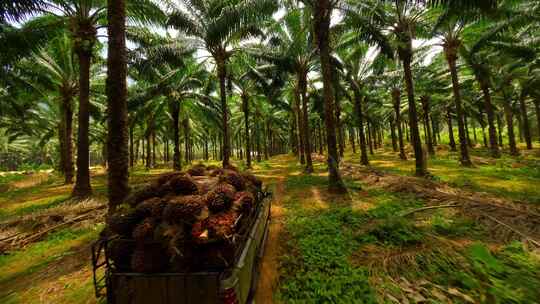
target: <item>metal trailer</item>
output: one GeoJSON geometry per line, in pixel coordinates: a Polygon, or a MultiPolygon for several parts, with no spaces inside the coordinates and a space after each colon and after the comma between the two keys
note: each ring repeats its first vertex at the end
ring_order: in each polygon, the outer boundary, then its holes
{"type": "Polygon", "coordinates": [[[106,298],[109,304],[149,304],[182,304],[186,303],[207,304],[213,304],[217,303],[228,304],[252,303],[258,279],[261,261],[266,243],[270,218],[271,198],[270,192],[260,192],[257,196],[257,205],[244,231],[238,234],[239,238],[233,266],[225,269],[196,272],[174,273],[153,273],[152,274],[117,272],[112,265],[106,253],[107,244],[110,240],[102,239],[95,242],[92,247],[92,259],[95,293],[97,298],[106,298]]]}

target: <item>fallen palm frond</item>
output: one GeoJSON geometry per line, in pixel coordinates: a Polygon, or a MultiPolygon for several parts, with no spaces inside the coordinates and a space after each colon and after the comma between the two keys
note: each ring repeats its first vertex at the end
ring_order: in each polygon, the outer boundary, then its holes
{"type": "Polygon", "coordinates": [[[443,262],[449,264],[458,265],[462,256],[459,252],[471,242],[460,242],[433,235],[430,235],[420,243],[414,246],[398,247],[391,247],[369,244],[362,247],[350,257],[353,264],[366,267],[372,275],[383,273],[392,276],[398,276],[405,272],[421,272],[423,266],[430,264],[432,265],[443,262]]]}
{"type": "Polygon", "coordinates": [[[449,208],[460,207],[461,205],[453,203],[451,204],[442,205],[430,206],[424,207],[411,210],[401,213],[400,216],[402,216],[402,217],[410,215],[414,213],[428,210],[444,208],[449,208]]]}
{"type": "Polygon", "coordinates": [[[393,303],[419,303],[426,302],[430,299],[436,299],[438,303],[452,303],[456,302],[469,303],[476,303],[472,297],[464,293],[453,287],[443,286],[427,280],[423,279],[411,281],[402,276],[396,278],[388,277],[384,279],[379,277],[375,278],[372,278],[372,285],[382,286],[382,288],[378,288],[377,291],[380,299],[384,299],[384,302],[393,303]],[[387,284],[396,288],[386,288],[387,284]]]}
{"type": "Polygon", "coordinates": [[[443,208],[457,208],[462,215],[471,218],[480,223],[490,231],[491,236],[502,241],[519,240],[525,240],[536,246],[540,246],[540,207],[529,204],[507,200],[481,193],[474,193],[451,187],[447,184],[431,180],[380,172],[371,168],[367,169],[352,165],[346,165],[344,170],[345,174],[350,174],[354,177],[361,180],[370,186],[394,192],[410,193],[419,198],[425,199],[431,205],[417,209],[406,211],[400,215],[405,216],[418,212],[443,208]]]}
{"type": "Polygon", "coordinates": [[[94,199],[88,199],[74,203],[70,201],[66,202],[59,206],[35,214],[24,216],[8,222],[2,223],[1,229],[6,232],[4,237],[0,240],[0,252],[5,252],[15,250],[42,239],[49,234],[60,229],[82,222],[90,220],[95,221],[100,221],[104,218],[106,206],[104,203],[94,199]]]}

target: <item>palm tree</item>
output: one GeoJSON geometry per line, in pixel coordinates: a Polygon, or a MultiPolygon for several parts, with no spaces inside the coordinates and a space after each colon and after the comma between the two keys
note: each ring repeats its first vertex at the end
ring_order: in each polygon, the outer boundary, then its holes
{"type": "Polygon", "coordinates": [[[339,157],[337,149],[335,121],[335,108],[334,99],[333,74],[330,40],[330,20],[334,6],[337,4],[337,1],[325,0],[314,0],[310,3],[313,11],[313,33],[315,37],[317,48],[319,54],[323,86],[324,112],[324,118],[326,130],[326,138],[328,157],[327,161],[329,174],[329,191],[339,193],[345,193],[347,190],[341,178],[339,171],[339,157]]]}
{"type": "Polygon", "coordinates": [[[295,118],[298,123],[298,139],[301,163],[303,164],[305,159],[305,170],[308,174],[313,172],[313,167],[311,155],[311,151],[310,128],[308,116],[308,99],[307,94],[308,78],[308,74],[316,69],[316,51],[313,46],[311,31],[311,26],[308,12],[293,5],[283,17],[272,25],[267,31],[271,34],[266,45],[260,46],[254,51],[255,55],[276,65],[283,71],[293,74],[295,78],[293,94],[295,118]]]}
{"type": "MultiPolygon", "coordinates": [[[[105,23],[107,10],[106,3],[100,0],[51,0],[43,3],[45,4],[32,14],[41,13],[51,16],[59,25],[69,29],[73,43],[73,49],[79,60],[79,103],[77,149],[77,177],[75,186],[73,190],[73,197],[84,197],[91,194],[89,167],[89,137],[90,84],[89,80],[91,63],[97,40],[97,30],[105,23]]],[[[135,0],[129,2],[126,9],[129,15],[135,19],[146,23],[164,21],[164,17],[159,7],[149,0],[135,0]]]]}
{"type": "Polygon", "coordinates": [[[197,39],[196,44],[210,53],[214,60],[220,85],[220,89],[223,141],[223,167],[230,167],[230,144],[228,120],[228,110],[226,86],[227,70],[227,62],[234,51],[231,46],[246,38],[260,33],[258,27],[260,23],[269,18],[277,8],[275,0],[265,0],[257,1],[253,0],[239,1],[214,1],[210,2],[182,0],[187,10],[176,9],[170,16],[167,24],[197,39]]]}
{"type": "Polygon", "coordinates": [[[40,86],[45,87],[54,87],[59,97],[60,117],[58,132],[60,147],[60,168],[64,176],[64,180],[66,184],[72,184],[74,174],[73,159],[73,100],[78,93],[78,89],[77,68],[71,55],[71,43],[68,35],[63,35],[51,41],[47,48],[34,55],[37,63],[42,70],[34,71],[46,77],[37,77],[48,81],[40,86]]]}
{"type": "MultiPolygon", "coordinates": [[[[494,123],[494,117],[488,85],[485,79],[482,75],[481,67],[469,53],[463,48],[461,37],[467,25],[474,25],[473,22],[478,21],[479,17],[488,13],[493,13],[493,6],[489,5],[485,7],[474,7],[464,11],[460,5],[450,4],[445,7],[435,24],[434,29],[434,34],[442,39],[442,45],[451,76],[454,99],[454,103],[458,125],[458,133],[460,144],[460,160],[462,165],[467,166],[472,166],[469,154],[465,129],[464,117],[458,76],[457,61],[460,49],[466,60],[475,73],[480,83],[480,87],[483,92],[489,127],[490,145],[491,153],[493,157],[499,157],[500,153],[497,144],[494,123]]],[[[495,34],[491,31],[490,35],[495,34]]]]}
{"type": "MultiPolygon", "coordinates": [[[[144,87],[142,92],[140,92],[130,100],[131,107],[136,108],[147,106],[148,103],[158,103],[154,106],[157,107],[161,104],[166,105],[168,109],[173,133],[173,168],[176,170],[182,170],[180,144],[180,117],[181,107],[186,98],[209,98],[196,92],[195,88],[202,86],[202,82],[205,76],[200,64],[198,64],[186,54],[178,54],[186,57],[182,59],[182,64],[177,68],[173,68],[167,64],[155,67],[151,69],[145,68],[139,72],[137,79],[141,82],[153,83],[144,87]]],[[[150,56],[150,61],[153,61],[150,56]]]]}
{"type": "Polygon", "coordinates": [[[114,212],[117,205],[121,204],[129,192],[129,163],[128,140],[127,82],[127,65],[126,42],[125,28],[126,24],[126,0],[108,0],[107,18],[108,20],[108,39],[107,76],[106,90],[107,94],[108,130],[107,143],[108,183],[109,212],[114,212]]]}
{"type": "Polygon", "coordinates": [[[403,69],[405,85],[407,93],[409,113],[409,122],[411,134],[411,142],[413,146],[415,156],[416,168],[415,174],[419,176],[425,176],[427,173],[426,159],[423,153],[421,140],[418,127],[418,118],[414,93],[414,87],[411,66],[413,55],[412,41],[415,37],[414,34],[421,25],[424,17],[423,11],[416,2],[401,0],[390,3],[379,1],[374,1],[367,3],[360,3],[357,1],[350,1],[350,3],[356,10],[348,9],[346,18],[350,19],[350,26],[355,29],[360,37],[369,42],[378,44],[384,53],[393,53],[392,48],[396,52],[401,62],[403,69]],[[389,32],[389,37],[385,36],[385,32],[389,32]]]}
{"type": "MultiPolygon", "coordinates": [[[[72,37],[73,43],[73,50],[77,54],[79,61],[79,104],[77,148],[77,177],[76,184],[73,190],[73,196],[82,197],[90,195],[91,191],[89,171],[89,143],[88,139],[89,121],[89,98],[90,86],[89,79],[91,62],[93,55],[95,45],[97,41],[97,30],[105,19],[106,11],[105,2],[97,0],[86,1],[78,0],[70,0],[68,1],[47,1],[35,11],[30,13],[43,13],[49,16],[57,22],[59,26],[64,26],[68,28],[72,37]]],[[[138,16],[143,18],[146,21],[159,19],[159,8],[148,0],[142,0],[138,1],[130,1],[130,11],[134,17],[138,16]]]]}
{"type": "Polygon", "coordinates": [[[364,123],[366,116],[363,109],[365,106],[362,101],[367,99],[363,91],[365,91],[365,84],[373,72],[373,64],[379,62],[385,54],[382,54],[373,60],[367,57],[368,47],[363,44],[359,44],[358,39],[355,32],[349,32],[342,37],[342,40],[337,47],[338,61],[341,67],[341,71],[353,94],[355,118],[356,118],[359,135],[360,147],[360,163],[365,166],[369,165],[367,153],[367,148],[366,139],[364,131],[364,123]]]}
{"type": "Polygon", "coordinates": [[[458,57],[458,50],[461,45],[461,41],[459,37],[460,33],[463,28],[463,23],[455,21],[450,23],[442,34],[442,44],[451,76],[454,99],[454,103],[458,125],[458,134],[460,146],[460,161],[463,166],[472,166],[469,154],[464,122],[462,105],[459,82],[456,62],[458,57]]]}
{"type": "Polygon", "coordinates": [[[250,134],[250,107],[252,96],[255,92],[256,88],[256,79],[262,75],[253,67],[254,62],[244,54],[239,54],[234,58],[234,62],[232,65],[233,82],[239,91],[241,102],[240,110],[243,114],[244,124],[245,144],[246,166],[248,169],[252,168],[252,153],[251,149],[252,137],[250,134]]]}

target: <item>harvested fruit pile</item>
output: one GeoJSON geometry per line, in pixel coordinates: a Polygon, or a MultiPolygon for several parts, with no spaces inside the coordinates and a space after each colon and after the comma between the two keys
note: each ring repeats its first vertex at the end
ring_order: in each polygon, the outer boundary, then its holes
{"type": "Polygon", "coordinates": [[[157,272],[181,272],[213,269],[227,267],[234,262],[240,232],[245,230],[253,218],[258,197],[261,192],[262,182],[252,174],[239,172],[234,169],[223,169],[211,166],[197,165],[186,172],[175,172],[162,175],[148,186],[132,194],[128,199],[131,211],[114,215],[107,219],[107,234],[113,238],[108,244],[107,254],[117,271],[150,273],[157,272]]]}

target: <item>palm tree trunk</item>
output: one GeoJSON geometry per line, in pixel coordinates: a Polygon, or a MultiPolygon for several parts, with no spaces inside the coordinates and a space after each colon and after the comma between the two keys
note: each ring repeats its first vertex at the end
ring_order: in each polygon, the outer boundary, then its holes
{"type": "Polygon", "coordinates": [[[488,148],[487,137],[486,139],[485,129],[485,125],[483,124],[482,123],[481,128],[483,140],[483,146],[486,148],[488,148]]]}
{"type": "Polygon", "coordinates": [[[395,122],[392,116],[390,119],[390,128],[391,134],[392,148],[394,152],[396,152],[398,151],[398,147],[396,135],[395,126],[395,122]]]}
{"type": "Polygon", "coordinates": [[[154,127],[152,130],[151,138],[152,140],[152,167],[155,167],[157,163],[156,162],[156,131],[154,127]]]}
{"type": "Polygon", "coordinates": [[[321,121],[319,121],[318,124],[318,128],[319,146],[319,154],[322,155],[323,153],[323,140],[322,125],[321,121]]]}
{"type": "Polygon", "coordinates": [[[79,198],[89,197],[92,193],[92,189],[90,183],[89,156],[89,104],[90,80],[91,52],[83,49],[78,49],[77,52],[79,60],[79,103],[78,126],[77,149],[77,158],[76,162],[77,166],[77,173],[76,182],[72,194],[72,196],[79,198]]]}
{"type": "Polygon", "coordinates": [[[478,141],[477,137],[476,128],[476,123],[474,119],[474,117],[471,122],[473,129],[473,133],[474,145],[476,145],[478,141]]]}
{"type": "Polygon", "coordinates": [[[424,115],[424,124],[426,132],[428,151],[431,155],[435,155],[435,152],[433,144],[433,138],[434,134],[431,133],[432,129],[430,125],[430,99],[429,101],[430,97],[425,95],[420,98],[420,100],[422,104],[424,115]]]}
{"type": "Polygon", "coordinates": [[[184,118],[182,122],[184,137],[184,158],[186,163],[189,164],[190,162],[190,151],[189,147],[190,137],[189,122],[188,118],[184,118]]]}
{"type": "Polygon", "coordinates": [[[102,167],[107,169],[108,167],[108,161],[107,163],[108,156],[107,145],[106,143],[102,143],[101,146],[101,155],[102,167]]]}
{"type": "Polygon", "coordinates": [[[517,126],[518,126],[519,142],[522,143],[523,141],[523,131],[521,126],[522,126],[521,112],[518,108],[518,111],[514,114],[518,123],[517,126]]]}
{"type": "Polygon", "coordinates": [[[166,136],[164,139],[164,162],[167,163],[168,163],[170,159],[169,148],[169,140],[166,136]]]}
{"type": "Polygon", "coordinates": [[[510,154],[515,156],[520,154],[519,153],[519,152],[516,145],[515,138],[513,120],[513,115],[511,106],[507,96],[504,96],[504,109],[505,117],[507,124],[508,139],[509,141],[510,154]]]}
{"type": "Polygon", "coordinates": [[[395,115],[395,122],[397,129],[398,134],[399,154],[400,159],[405,160],[407,159],[404,148],[404,144],[402,128],[401,113],[401,93],[400,89],[393,89],[392,92],[393,104],[395,115]]]}
{"type": "Polygon", "coordinates": [[[467,145],[467,141],[464,122],[461,100],[460,90],[457,69],[456,65],[457,53],[457,48],[449,47],[445,49],[445,53],[449,68],[452,80],[452,85],[454,97],[454,101],[456,110],[456,118],[458,122],[458,133],[460,144],[460,154],[461,158],[460,161],[463,166],[471,166],[473,162],[471,162],[467,145]]]}
{"type": "Polygon", "coordinates": [[[520,110],[522,119],[522,125],[521,125],[525,139],[527,149],[532,149],[532,142],[530,129],[527,112],[525,98],[526,100],[526,95],[523,93],[521,93],[519,99],[520,110]]]}
{"type": "Polygon", "coordinates": [[[209,138],[208,133],[205,141],[204,139],[204,160],[207,161],[209,160],[209,140],[208,140],[209,138]]]}
{"type": "Polygon", "coordinates": [[[498,142],[500,147],[503,147],[502,128],[503,128],[502,126],[501,115],[497,115],[497,122],[498,138],[498,142]]]}
{"type": "Polygon", "coordinates": [[[307,90],[307,73],[299,73],[297,78],[300,98],[302,101],[302,117],[303,127],[304,149],[306,161],[305,173],[313,173],[313,167],[311,153],[310,130],[309,124],[308,107],[306,92],[307,90]]]}
{"type": "MultiPolygon", "coordinates": [[[[65,123],[65,119],[63,116],[58,123],[58,137],[60,152],[60,157],[58,166],[58,170],[59,170],[61,174],[63,174],[65,179],[66,161],[66,138],[65,134],[66,132],[65,123]]],[[[64,183],[67,184],[66,180],[64,183]]]]}
{"type": "Polygon", "coordinates": [[[403,52],[401,57],[402,59],[406,86],[408,99],[409,111],[409,121],[411,137],[411,142],[413,146],[415,157],[416,170],[415,173],[418,176],[425,176],[427,173],[427,166],[422,149],[422,145],[418,127],[418,121],[415,101],[414,96],[414,89],[411,68],[412,51],[408,51],[404,53],[403,52]]]}
{"type": "Polygon", "coordinates": [[[146,163],[145,148],[145,139],[143,134],[143,137],[141,139],[141,160],[143,165],[147,164],[146,163]]]}
{"type": "Polygon", "coordinates": [[[181,156],[180,148],[179,115],[180,109],[179,105],[177,101],[173,101],[171,104],[172,127],[173,131],[173,141],[174,145],[173,150],[173,169],[177,171],[182,171],[181,156]]]}
{"type": "Polygon", "coordinates": [[[294,109],[293,109],[297,124],[296,127],[297,131],[296,135],[297,137],[298,151],[300,160],[300,164],[305,164],[305,158],[304,129],[303,116],[301,113],[300,104],[301,106],[301,97],[299,88],[296,86],[294,94],[295,94],[294,109]]]}
{"type": "Polygon", "coordinates": [[[291,149],[294,155],[298,157],[300,152],[299,153],[299,148],[297,130],[297,119],[295,110],[294,105],[294,100],[292,106],[291,104],[290,134],[290,141],[291,149]]]}
{"type": "Polygon", "coordinates": [[[498,159],[501,155],[498,144],[497,139],[497,132],[495,126],[495,116],[493,106],[491,99],[491,95],[489,89],[489,85],[484,81],[480,81],[480,87],[482,91],[484,100],[484,107],[486,112],[488,125],[489,142],[490,148],[490,152],[491,156],[498,159]]]}
{"type": "Polygon", "coordinates": [[[317,0],[314,4],[314,15],[313,32],[316,37],[317,45],[319,52],[323,83],[323,92],[325,116],[326,138],[328,153],[329,189],[332,192],[345,193],[347,190],[341,178],[339,171],[339,158],[336,143],[336,139],[334,101],[334,96],[332,80],[332,68],[330,60],[329,32],[330,20],[332,9],[330,0],[317,0]]]}
{"type": "Polygon", "coordinates": [[[369,166],[369,162],[367,152],[367,148],[366,139],[364,131],[364,116],[362,106],[362,97],[360,92],[360,88],[353,83],[354,104],[354,108],[356,115],[357,125],[359,132],[360,157],[360,163],[365,166],[369,166]]]}
{"type": "Polygon", "coordinates": [[[452,118],[451,107],[449,106],[447,106],[447,121],[448,125],[449,141],[450,151],[457,151],[455,142],[453,129],[452,118]]]}
{"type": "Polygon", "coordinates": [[[434,117],[432,114],[430,119],[432,128],[432,142],[434,147],[436,147],[438,145],[438,141],[437,137],[440,136],[439,133],[438,126],[438,122],[434,117]]]}
{"type": "Polygon", "coordinates": [[[342,159],[343,158],[344,152],[343,131],[341,120],[341,109],[339,95],[337,91],[338,89],[336,84],[335,90],[334,88],[335,94],[335,99],[336,121],[337,137],[338,145],[338,149],[339,155],[342,159]]]}
{"type": "Polygon", "coordinates": [[[249,102],[248,97],[245,93],[241,95],[242,103],[242,108],[244,113],[245,131],[246,156],[247,168],[251,168],[251,146],[249,128],[249,102]]]}
{"type": "Polygon", "coordinates": [[[369,151],[372,156],[374,154],[373,149],[373,145],[372,134],[370,124],[368,120],[366,124],[367,130],[366,129],[367,135],[367,140],[369,148],[369,151]]]}
{"type": "Polygon", "coordinates": [[[147,170],[151,168],[152,167],[151,158],[151,133],[149,129],[148,132],[146,136],[146,151],[145,155],[146,159],[145,165],[147,170]]]}
{"type": "Polygon", "coordinates": [[[466,140],[469,148],[472,148],[473,146],[472,141],[470,137],[469,127],[467,114],[465,112],[463,116],[463,117],[465,133],[466,135],[466,140]]]}
{"type": "MultiPolygon", "coordinates": [[[[133,166],[137,164],[138,162],[139,150],[140,144],[140,140],[135,140],[134,159],[133,157],[133,166]]],[[[134,130],[134,125],[133,128],[134,130]]]]}
{"type": "Polygon", "coordinates": [[[74,175],[73,150],[73,137],[73,118],[72,99],[72,95],[63,95],[62,104],[62,124],[61,135],[63,143],[62,150],[62,169],[63,171],[65,184],[72,184],[74,175]]]}
{"type": "MultiPolygon", "coordinates": [[[[261,128],[260,124],[257,124],[256,127],[256,143],[257,157],[256,155],[257,162],[261,162],[261,128]]],[[[259,116],[258,112],[256,116],[260,118],[260,114],[259,116]]]]}
{"type": "Polygon", "coordinates": [[[353,154],[357,153],[356,152],[355,133],[355,128],[353,127],[349,127],[349,137],[350,143],[352,147],[353,154]]]}
{"type": "Polygon", "coordinates": [[[110,213],[115,211],[117,205],[121,204],[129,193],[129,171],[128,130],[127,89],[127,60],[125,36],[126,8],[126,0],[108,0],[108,35],[109,39],[108,43],[107,72],[107,83],[108,133],[107,143],[108,169],[108,187],[109,209],[110,213]]]}
{"type": "Polygon", "coordinates": [[[410,132],[409,134],[410,129],[409,124],[406,119],[405,121],[404,119],[403,124],[403,129],[405,129],[406,137],[407,142],[410,143],[411,143],[410,132]]]}
{"type": "Polygon", "coordinates": [[[265,123],[263,123],[264,132],[263,133],[264,151],[264,159],[267,160],[269,159],[269,149],[268,145],[269,139],[269,130],[270,130],[268,121],[265,123]]]}
{"type": "Polygon", "coordinates": [[[226,83],[225,85],[226,78],[226,74],[225,59],[217,59],[216,62],[217,63],[218,75],[220,83],[220,93],[221,101],[222,121],[223,137],[222,152],[222,165],[224,169],[230,167],[230,141],[229,137],[228,116],[228,109],[227,100],[226,83]]]}

